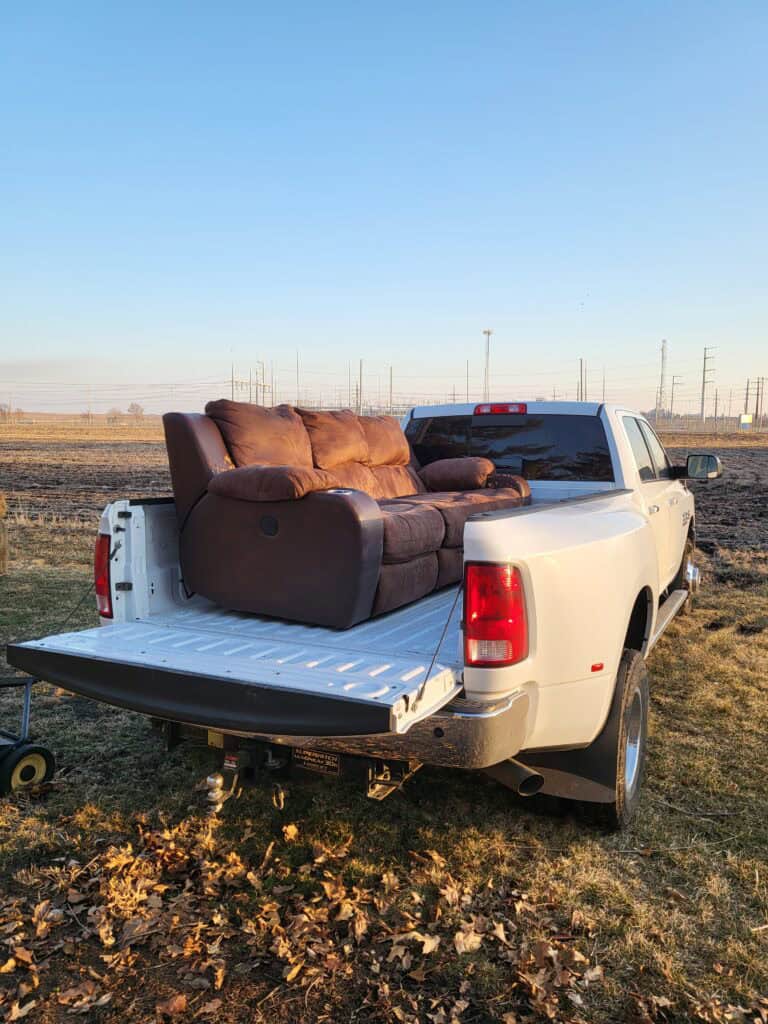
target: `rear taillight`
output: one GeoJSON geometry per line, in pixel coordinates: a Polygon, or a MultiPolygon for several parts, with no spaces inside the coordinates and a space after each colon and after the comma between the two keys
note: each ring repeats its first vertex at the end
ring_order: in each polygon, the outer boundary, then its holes
{"type": "Polygon", "coordinates": [[[527,414],[527,403],[484,403],[475,406],[474,411],[474,415],[519,414],[527,414]]]}
{"type": "Polygon", "coordinates": [[[497,667],[515,664],[528,656],[528,633],[522,577],[516,568],[503,564],[471,563],[465,567],[464,592],[464,643],[465,665],[476,667],[497,667]]]}
{"type": "Polygon", "coordinates": [[[106,534],[98,534],[94,551],[94,584],[98,614],[105,618],[113,618],[111,597],[110,576],[110,553],[111,537],[106,534]]]}

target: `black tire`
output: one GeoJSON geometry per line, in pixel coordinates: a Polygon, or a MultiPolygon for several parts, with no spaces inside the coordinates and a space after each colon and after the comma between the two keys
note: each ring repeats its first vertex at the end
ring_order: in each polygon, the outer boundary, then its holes
{"type": "MultiPolygon", "coordinates": [[[[669,587],[670,591],[681,589],[687,589],[686,570],[688,562],[695,563],[695,545],[692,537],[689,533],[685,546],[681,562],[676,575],[669,587]]],[[[694,595],[691,591],[686,601],[678,613],[678,615],[684,615],[689,614],[692,609],[694,601],[694,595]]]]}
{"type": "Polygon", "coordinates": [[[599,807],[599,818],[605,826],[613,830],[619,830],[627,827],[635,816],[639,805],[645,770],[647,747],[649,692],[648,676],[644,657],[637,651],[625,648],[620,662],[616,682],[617,694],[620,700],[617,740],[615,752],[616,764],[615,800],[610,803],[592,806],[599,807]]]}
{"type": "Polygon", "coordinates": [[[54,755],[42,745],[31,743],[21,743],[10,751],[0,762],[0,794],[6,794],[15,792],[44,783],[52,777],[55,769],[54,755]]]}

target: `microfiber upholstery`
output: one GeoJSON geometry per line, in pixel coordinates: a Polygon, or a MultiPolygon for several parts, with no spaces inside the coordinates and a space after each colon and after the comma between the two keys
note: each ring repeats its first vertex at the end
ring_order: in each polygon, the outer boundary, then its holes
{"type": "Polygon", "coordinates": [[[368,443],[359,419],[351,410],[323,411],[297,409],[309,436],[314,465],[323,469],[331,469],[350,462],[358,462],[366,465],[370,462],[368,443]]]}
{"type": "Polygon", "coordinates": [[[390,416],[358,416],[350,410],[320,411],[280,405],[270,409],[223,399],[207,404],[206,415],[166,413],[164,425],[180,535],[180,561],[186,589],[230,609],[344,629],[371,616],[383,614],[461,580],[463,571],[463,533],[467,519],[475,513],[516,508],[530,501],[530,490],[524,478],[496,473],[492,461],[482,458],[444,459],[419,468],[397,419],[390,416]]]}
{"type": "Polygon", "coordinates": [[[442,545],[445,534],[445,526],[443,518],[439,511],[431,506],[414,504],[403,500],[378,503],[382,513],[384,530],[383,563],[404,562],[421,555],[438,550],[442,545]]]}
{"type": "Polygon", "coordinates": [[[402,497],[424,492],[426,488],[418,475],[410,466],[402,465],[391,466],[387,465],[375,465],[371,467],[371,472],[374,482],[373,496],[378,499],[384,499],[402,497]]]}
{"type": "Polygon", "coordinates": [[[312,492],[338,487],[338,482],[331,473],[311,467],[293,466],[250,465],[218,474],[212,479],[208,487],[209,492],[242,501],[268,501],[297,500],[312,492]]]}
{"type": "Polygon", "coordinates": [[[301,419],[290,405],[279,405],[273,408],[266,408],[250,404],[222,399],[206,403],[205,412],[217,425],[236,466],[241,467],[256,464],[313,466],[312,453],[309,437],[301,419]]]}
{"type": "Polygon", "coordinates": [[[484,489],[472,492],[443,492],[414,495],[402,500],[417,504],[425,504],[438,510],[444,519],[445,527],[445,535],[442,546],[448,548],[462,547],[464,526],[469,516],[479,512],[487,512],[507,508],[519,507],[524,503],[518,491],[512,488],[505,489],[484,489]]]}
{"type": "Polygon", "coordinates": [[[428,491],[465,491],[484,487],[489,477],[495,470],[494,462],[482,457],[464,457],[439,460],[428,465],[418,472],[428,491]]]}
{"type": "Polygon", "coordinates": [[[350,461],[339,465],[328,471],[335,480],[337,487],[348,488],[362,491],[376,498],[376,482],[371,468],[361,462],[350,461]]]}
{"type": "Polygon", "coordinates": [[[360,416],[358,419],[367,440],[369,461],[372,466],[387,466],[394,467],[407,466],[410,460],[410,448],[406,437],[398,421],[395,417],[384,415],[375,416],[360,416]]]}

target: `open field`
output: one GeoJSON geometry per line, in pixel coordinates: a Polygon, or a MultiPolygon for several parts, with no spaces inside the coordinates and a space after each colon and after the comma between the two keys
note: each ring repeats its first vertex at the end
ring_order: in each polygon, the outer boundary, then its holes
{"type": "MultiPolygon", "coordinates": [[[[183,745],[168,753],[141,717],[40,688],[32,726],[57,753],[60,771],[48,791],[0,803],[0,1019],[51,1022],[80,1018],[98,1022],[199,1021],[236,1022],[418,1022],[425,1024],[543,1021],[766,1021],[768,1017],[768,794],[765,777],[768,683],[768,445],[717,442],[727,475],[697,490],[704,589],[691,615],[676,622],[650,659],[653,703],[649,769],[640,817],[628,833],[607,836],[585,818],[545,800],[520,801],[485,777],[427,768],[384,804],[371,803],[351,784],[261,781],[210,823],[194,786],[214,764],[209,750],[183,745]]],[[[8,576],[0,578],[0,638],[4,642],[57,630],[73,607],[68,629],[96,623],[88,588],[95,515],[110,497],[169,491],[164,452],[159,438],[9,437],[0,435],[0,489],[9,491],[12,559],[8,576]]],[[[1,724],[15,728],[19,694],[0,694],[1,724]]],[[[696,437],[690,446],[715,447],[696,437]]]]}

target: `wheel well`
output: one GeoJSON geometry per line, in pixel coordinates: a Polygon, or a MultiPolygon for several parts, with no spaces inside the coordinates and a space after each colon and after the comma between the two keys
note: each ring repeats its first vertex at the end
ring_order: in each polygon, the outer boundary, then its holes
{"type": "Polygon", "coordinates": [[[644,588],[638,595],[635,601],[630,618],[623,647],[639,651],[643,651],[648,640],[651,618],[652,594],[648,588],[644,588]]]}

